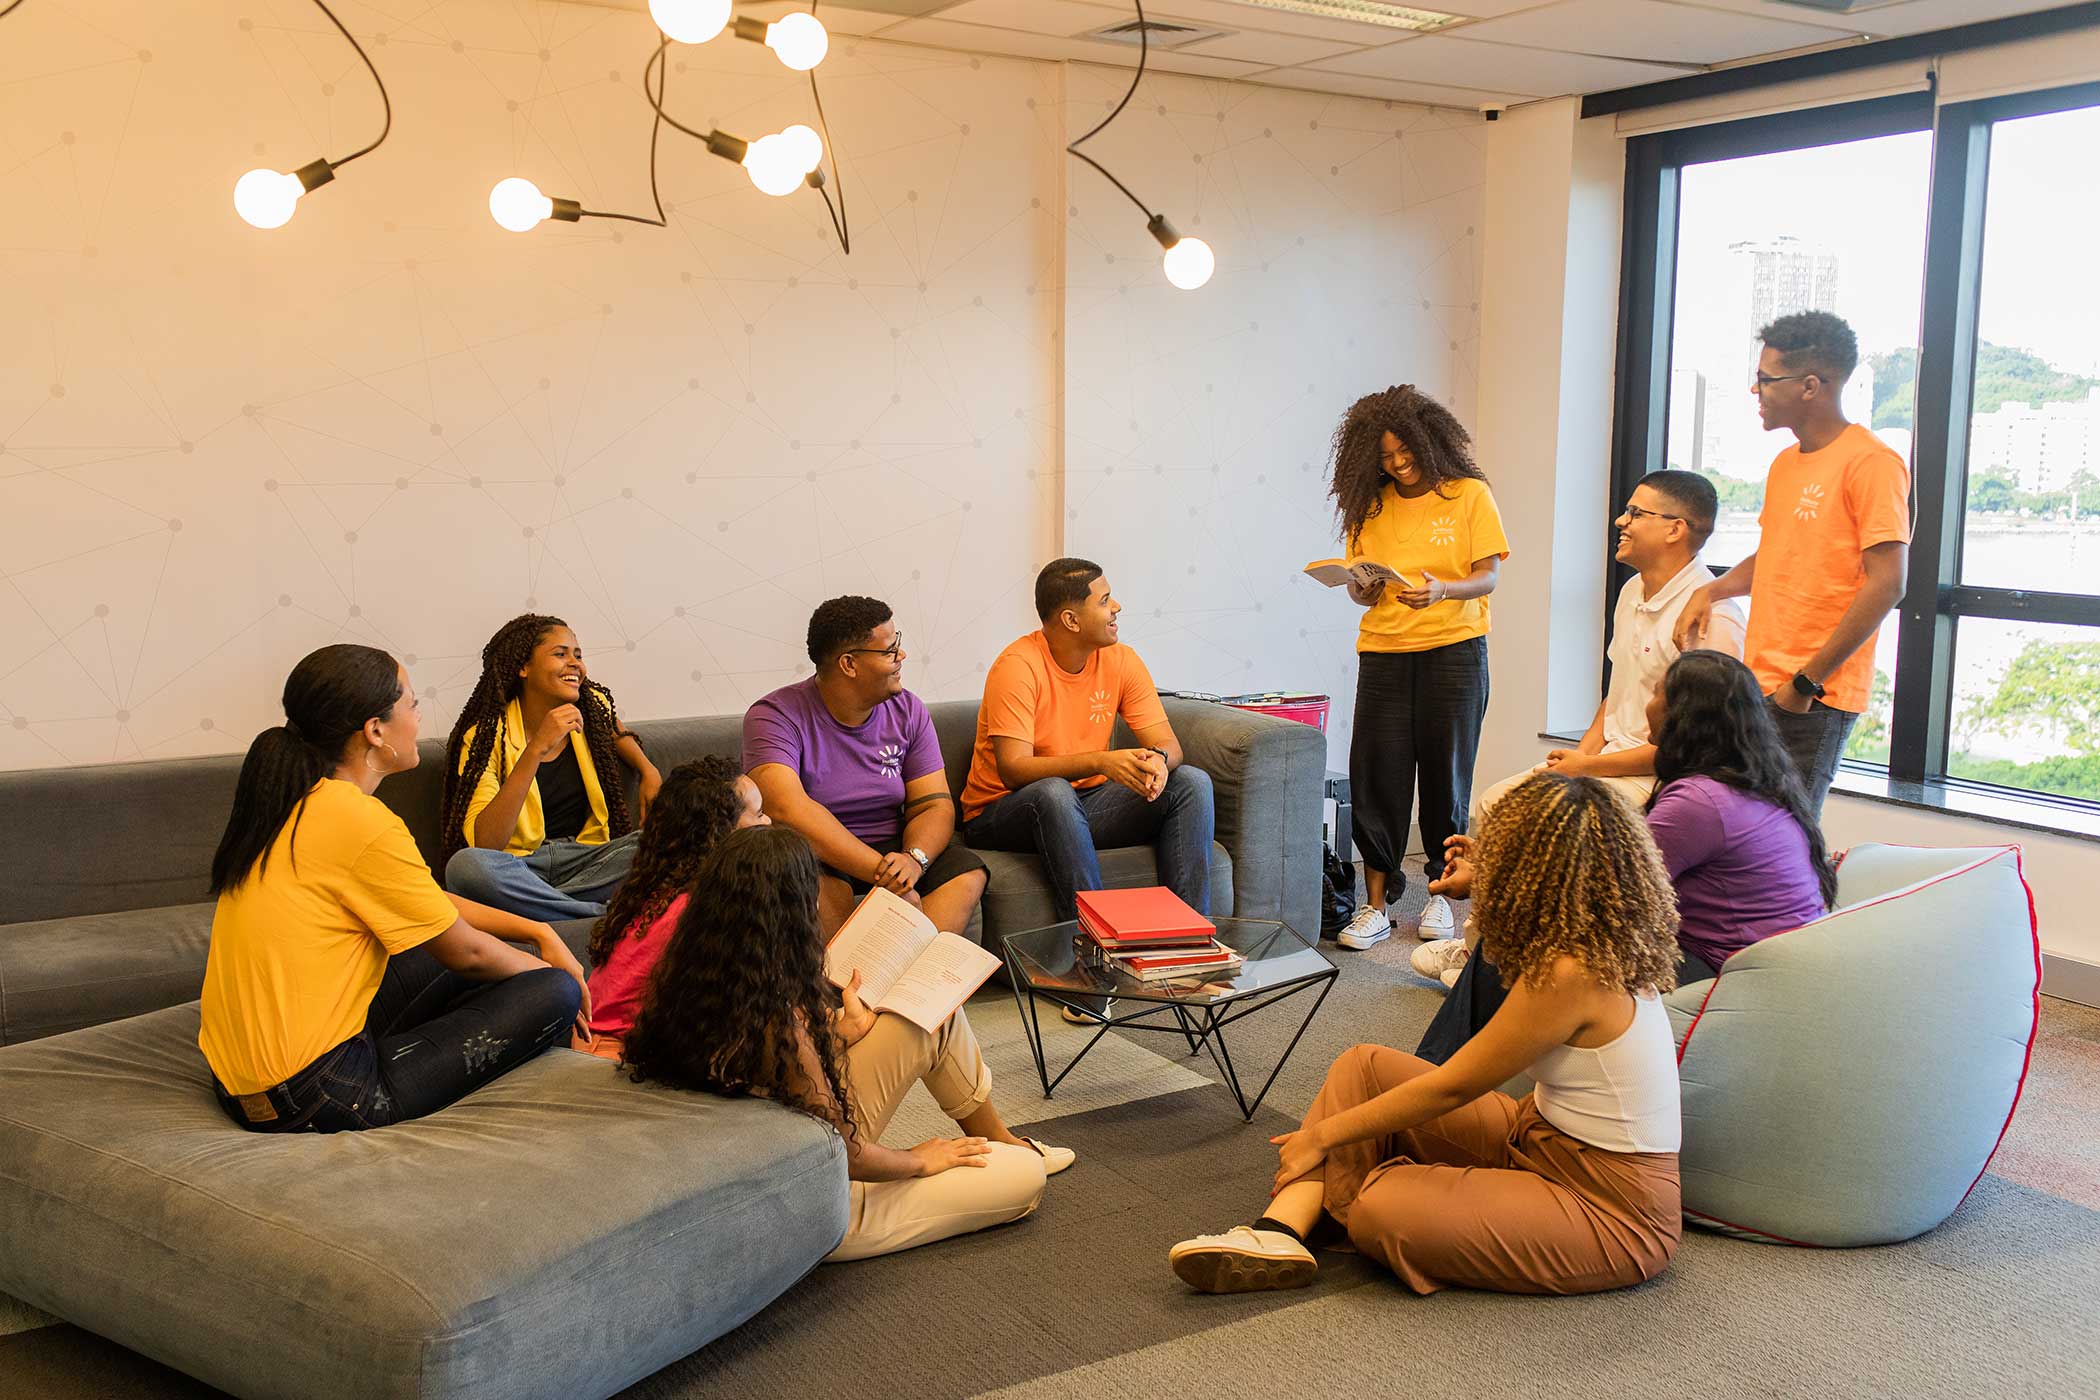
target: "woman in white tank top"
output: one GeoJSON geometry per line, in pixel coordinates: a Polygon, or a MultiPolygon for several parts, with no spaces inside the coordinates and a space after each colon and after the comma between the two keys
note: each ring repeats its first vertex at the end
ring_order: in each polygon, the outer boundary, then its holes
{"type": "Polygon", "coordinates": [[[1477,868],[1467,871],[1482,948],[1510,986],[1501,1011],[1442,1067],[1386,1047],[1358,1046],[1338,1059],[1298,1131],[1277,1138],[1281,1163],[1266,1213],[1251,1226],[1181,1242],[1169,1262],[1183,1280],[1209,1293],[1301,1286],[1317,1272],[1307,1238],[1336,1227],[1418,1293],[1456,1286],[1529,1293],[1587,1293],[1639,1283],[1667,1268],[1680,1238],[1679,1104],[1674,1041],[1658,994],[1674,987],[1677,917],[1670,881],[1643,818],[1600,781],[1547,771],[1516,787],[1490,810],[1476,841],[1477,868]],[[1530,1073],[1538,1087],[1520,1103],[1494,1088],[1519,1073],[1530,1073]]]}

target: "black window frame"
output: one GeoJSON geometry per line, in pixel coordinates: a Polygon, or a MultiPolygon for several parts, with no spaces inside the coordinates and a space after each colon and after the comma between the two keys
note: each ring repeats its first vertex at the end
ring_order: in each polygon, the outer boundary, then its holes
{"type": "MultiPolygon", "coordinates": [[[[1609,513],[1614,517],[1640,478],[1666,464],[1680,178],[1684,166],[1926,130],[1933,130],[1911,460],[1914,529],[1907,590],[1900,604],[1887,781],[1913,788],[1964,789],[2067,809],[2083,827],[2100,814],[2099,803],[1949,778],[1947,764],[1954,681],[1955,626],[1960,618],[1991,618],[2100,627],[2100,594],[2069,594],[1960,584],[1991,129],[1999,121],[2100,106],[2100,83],[2084,83],[1970,102],[1939,104],[1931,90],[1633,137],[1628,139],[1609,513]]],[[[1631,571],[1615,562],[1607,566],[1605,619],[1631,571]]],[[[1880,777],[1880,766],[1846,762],[1847,771],[1880,777]]]]}

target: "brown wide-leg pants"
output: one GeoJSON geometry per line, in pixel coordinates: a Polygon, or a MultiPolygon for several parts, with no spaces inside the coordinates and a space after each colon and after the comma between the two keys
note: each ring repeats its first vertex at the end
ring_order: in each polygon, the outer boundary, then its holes
{"type": "MultiPolygon", "coordinates": [[[[1584,1143],[1547,1124],[1528,1095],[1522,1102],[1492,1091],[1458,1109],[1403,1132],[1331,1151],[1316,1174],[1325,1184],[1325,1206],[1360,1252],[1387,1265],[1409,1288],[1424,1295],[1452,1285],[1516,1293],[1585,1293],[1627,1286],[1659,1275],[1674,1255],[1682,1231],[1678,1155],[1618,1153],[1584,1143]]],[[[1437,1066],[1389,1047],[1359,1045],[1338,1058],[1304,1120],[1305,1127],[1357,1106],[1437,1066]]]]}

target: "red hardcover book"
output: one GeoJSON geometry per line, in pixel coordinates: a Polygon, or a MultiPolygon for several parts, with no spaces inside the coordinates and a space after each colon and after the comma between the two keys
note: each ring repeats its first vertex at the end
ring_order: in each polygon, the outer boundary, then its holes
{"type": "Polygon", "coordinates": [[[1121,950],[1139,946],[1164,946],[1179,942],[1206,940],[1215,936],[1216,926],[1164,887],[1084,891],[1076,895],[1080,922],[1098,941],[1121,950]]]}

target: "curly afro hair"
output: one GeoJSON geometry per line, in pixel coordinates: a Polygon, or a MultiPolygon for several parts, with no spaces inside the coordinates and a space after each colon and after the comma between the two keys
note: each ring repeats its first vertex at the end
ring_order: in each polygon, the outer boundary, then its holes
{"type": "Polygon", "coordinates": [[[1460,478],[1487,479],[1474,460],[1469,433],[1446,407],[1405,383],[1362,397],[1350,406],[1332,438],[1330,495],[1334,498],[1346,541],[1353,543],[1365,523],[1381,510],[1383,493],[1390,481],[1381,464],[1381,435],[1390,431],[1406,448],[1433,489],[1442,492],[1446,485],[1460,478]]]}
{"type": "Polygon", "coordinates": [[[593,929],[588,947],[592,965],[602,966],[622,937],[640,937],[679,895],[689,891],[707,854],[735,827],[743,811],[736,789],[737,768],[726,756],[711,755],[676,766],[665,778],[642,831],[630,873],[593,929]]]}

